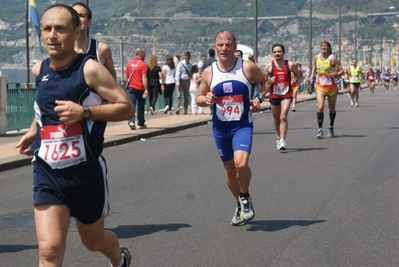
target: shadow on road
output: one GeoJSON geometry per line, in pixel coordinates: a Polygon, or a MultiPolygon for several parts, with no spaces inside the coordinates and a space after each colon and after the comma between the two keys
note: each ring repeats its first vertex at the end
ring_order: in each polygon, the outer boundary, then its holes
{"type": "Polygon", "coordinates": [[[177,231],[182,228],[187,228],[192,226],[188,224],[150,224],[148,225],[127,225],[119,226],[113,229],[111,229],[118,237],[122,239],[127,238],[132,238],[134,237],[148,235],[154,233],[163,231],[168,232],[172,232],[177,231]]]}
{"type": "Polygon", "coordinates": [[[325,220],[306,221],[304,220],[267,220],[263,221],[250,221],[245,223],[251,227],[246,231],[259,231],[272,232],[286,229],[290,227],[297,226],[308,226],[319,223],[323,223],[327,221],[325,220]]]}
{"type": "Polygon", "coordinates": [[[0,254],[3,253],[14,253],[30,249],[38,249],[38,246],[36,245],[0,245],[0,254]]]}

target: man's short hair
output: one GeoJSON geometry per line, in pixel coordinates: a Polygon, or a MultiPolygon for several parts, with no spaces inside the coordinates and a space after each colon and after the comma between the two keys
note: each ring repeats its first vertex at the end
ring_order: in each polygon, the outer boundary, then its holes
{"type": "Polygon", "coordinates": [[[81,2],[76,2],[72,4],[71,7],[77,6],[78,5],[84,7],[86,10],[87,16],[89,20],[92,19],[92,12],[90,8],[85,4],[81,2]]]}
{"type": "Polygon", "coordinates": [[[271,51],[272,49],[272,53],[275,47],[280,47],[281,48],[283,53],[285,53],[285,47],[281,44],[274,44],[272,47],[271,51]]]}
{"type": "Polygon", "coordinates": [[[242,50],[236,50],[235,52],[240,54],[240,57],[243,57],[243,53],[242,50]]]}
{"type": "Polygon", "coordinates": [[[209,49],[208,53],[210,57],[214,57],[215,55],[215,51],[212,47],[211,49],[209,49]]]}
{"type": "Polygon", "coordinates": [[[45,9],[45,10],[42,14],[42,15],[48,11],[49,10],[55,8],[63,8],[67,10],[70,13],[71,17],[71,23],[73,27],[74,30],[80,26],[80,21],[78,13],[70,6],[63,4],[55,4],[45,9]]]}
{"type": "Polygon", "coordinates": [[[146,49],[141,48],[137,48],[135,51],[135,55],[138,56],[142,55],[140,54],[146,51],[144,50],[146,49]]]}

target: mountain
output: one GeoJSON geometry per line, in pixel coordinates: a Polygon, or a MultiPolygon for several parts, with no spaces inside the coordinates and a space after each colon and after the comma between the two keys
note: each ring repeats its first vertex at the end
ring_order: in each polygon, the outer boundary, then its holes
{"type": "MultiPolygon", "coordinates": [[[[93,13],[93,23],[90,31],[96,38],[109,42],[118,63],[121,47],[119,43],[123,42],[123,60],[129,59],[137,46],[143,46],[148,50],[159,55],[170,54],[180,54],[187,50],[192,51],[194,61],[211,47],[214,35],[218,30],[225,28],[234,31],[238,43],[252,47],[254,43],[254,28],[253,21],[255,0],[202,0],[198,1],[178,0],[149,0],[143,1],[133,0],[88,0],[93,13]]],[[[341,1],[342,50],[347,57],[353,54],[355,42],[359,50],[370,49],[372,43],[376,51],[388,43],[389,38],[395,42],[391,51],[395,48],[399,36],[397,28],[399,18],[391,16],[366,17],[367,14],[380,12],[385,14],[399,11],[398,0],[347,0],[312,0],[313,15],[312,20],[312,48],[315,54],[321,40],[326,39],[335,45],[333,49],[337,50],[339,21],[339,5],[341,1]],[[382,40],[379,44],[376,40],[382,40]]],[[[306,61],[309,49],[309,0],[286,0],[282,1],[266,0],[258,1],[258,56],[268,56],[272,43],[283,43],[286,47],[287,57],[294,60],[306,61]]],[[[11,29],[7,31],[0,31],[0,62],[5,62],[5,55],[9,55],[7,61],[19,53],[24,53],[24,46],[7,46],[4,41],[14,41],[25,38],[25,0],[0,0],[0,19],[10,24],[11,29]]],[[[76,1],[35,0],[40,15],[52,3],[64,3],[69,5],[76,1]]],[[[363,58],[367,57],[363,52],[363,58]]]]}

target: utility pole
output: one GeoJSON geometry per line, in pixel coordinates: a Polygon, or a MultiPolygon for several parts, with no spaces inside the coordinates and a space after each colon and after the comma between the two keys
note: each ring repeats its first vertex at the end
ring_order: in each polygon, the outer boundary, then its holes
{"type": "Polygon", "coordinates": [[[26,76],[27,86],[29,86],[30,80],[30,70],[29,51],[29,0],[25,0],[25,8],[26,6],[25,19],[26,19],[25,24],[26,30],[25,28],[26,44],[26,69],[27,71],[26,76]]]}
{"type": "Polygon", "coordinates": [[[338,58],[341,62],[342,59],[341,58],[341,31],[342,33],[341,28],[341,14],[342,16],[341,9],[342,5],[341,1],[343,0],[339,0],[339,34],[338,32],[339,39],[338,41],[339,45],[338,58]]]}
{"type": "Polygon", "coordinates": [[[310,4],[309,9],[309,68],[311,71],[312,67],[312,59],[313,55],[312,48],[312,0],[309,0],[310,4]]]}
{"type": "Polygon", "coordinates": [[[355,31],[354,46],[354,58],[357,59],[357,0],[355,0],[355,31]]]}
{"type": "Polygon", "coordinates": [[[254,55],[253,55],[256,60],[258,59],[258,1],[256,0],[254,0],[254,55]]]}

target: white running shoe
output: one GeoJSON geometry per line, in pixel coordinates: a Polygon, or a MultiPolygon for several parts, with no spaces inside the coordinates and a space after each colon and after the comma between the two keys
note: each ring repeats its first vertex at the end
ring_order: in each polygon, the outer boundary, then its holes
{"type": "Polygon", "coordinates": [[[231,221],[231,225],[234,226],[241,226],[245,224],[245,220],[241,218],[241,207],[236,207],[236,209],[233,217],[231,221]]]}
{"type": "Polygon", "coordinates": [[[286,150],[286,144],[284,140],[282,139],[280,139],[280,141],[277,147],[278,150],[286,150]]]}
{"type": "Polygon", "coordinates": [[[255,212],[254,210],[252,201],[251,196],[247,197],[239,197],[239,201],[241,206],[241,213],[240,215],[241,219],[245,220],[246,221],[252,220],[255,216],[255,212]]]}

